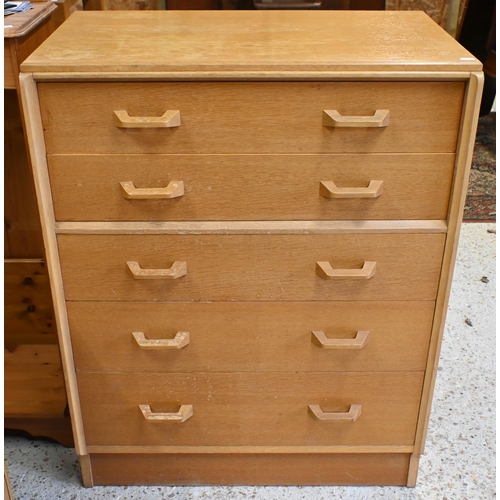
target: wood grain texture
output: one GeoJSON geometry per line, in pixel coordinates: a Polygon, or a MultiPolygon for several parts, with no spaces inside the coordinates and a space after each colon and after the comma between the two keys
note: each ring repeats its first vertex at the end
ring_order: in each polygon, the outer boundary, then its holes
{"type": "Polygon", "coordinates": [[[5,402],[4,411],[6,417],[62,417],[67,403],[64,386],[64,382],[58,346],[54,345],[20,345],[12,353],[4,349],[5,402]]]}
{"type": "Polygon", "coordinates": [[[199,372],[190,374],[145,374],[129,373],[121,374],[77,373],[81,393],[83,420],[88,445],[122,445],[126,446],[157,445],[218,446],[233,445],[286,445],[290,446],[311,445],[409,445],[413,444],[423,376],[423,372],[369,373],[273,373],[272,377],[267,373],[208,373],[199,372]],[[308,413],[308,404],[319,404],[325,412],[347,411],[352,403],[363,405],[362,414],[356,422],[319,422],[308,413]],[[138,407],[142,404],[148,404],[154,412],[175,412],[184,404],[193,405],[193,416],[181,424],[174,422],[147,422],[138,407]]]}
{"type": "Polygon", "coordinates": [[[137,303],[71,302],[67,303],[76,367],[78,371],[110,372],[197,372],[265,371],[272,372],[297,371],[416,371],[424,369],[434,309],[434,302],[399,302],[230,303],[137,303]],[[143,331],[151,339],[171,338],[179,331],[189,331],[191,343],[180,350],[140,350],[132,335],[132,331],[143,331]],[[312,338],[312,330],[323,330],[330,339],[353,338],[361,329],[370,331],[367,344],[363,349],[353,350],[321,348],[312,338]]]}
{"type": "Polygon", "coordinates": [[[454,154],[417,154],[413,155],[49,155],[48,160],[56,221],[204,220],[329,220],[349,219],[372,220],[388,219],[411,220],[446,220],[454,163],[454,154]],[[384,191],[378,199],[346,199],[330,200],[320,195],[320,181],[334,181],[340,187],[367,186],[371,179],[383,179],[384,191]],[[157,200],[128,200],[123,197],[119,182],[134,182],[135,187],[155,189],[167,186],[173,180],[183,181],[185,194],[177,199],[157,200]]]}
{"type": "Polygon", "coordinates": [[[330,485],[334,484],[345,485],[405,485],[408,466],[408,454],[379,454],[367,455],[359,454],[337,455],[307,454],[280,455],[278,462],[274,454],[258,454],[242,456],[238,461],[230,454],[188,455],[152,455],[148,454],[110,455],[94,454],[90,456],[95,485],[134,485],[138,484],[161,485],[210,485],[330,485]]]}
{"type": "Polygon", "coordinates": [[[234,82],[128,82],[124,83],[42,83],[38,85],[47,152],[51,154],[128,153],[323,153],[449,153],[455,151],[464,87],[462,82],[234,82]],[[382,107],[391,110],[391,124],[385,128],[338,129],[322,126],[322,110],[334,108],[345,114],[369,114],[382,107]],[[182,122],[180,127],[169,129],[119,129],[114,125],[113,112],[124,109],[134,116],[160,116],[168,109],[180,110],[182,122]]]}
{"type": "Polygon", "coordinates": [[[21,260],[11,259],[5,261],[4,270],[4,286],[5,290],[4,301],[4,340],[6,345],[27,344],[43,344],[48,343],[57,344],[57,333],[51,297],[49,280],[44,260],[21,260]]]}
{"type": "Polygon", "coordinates": [[[148,235],[59,235],[58,240],[65,290],[66,300],[176,300],[258,300],[397,300],[404,296],[406,300],[435,300],[445,235],[408,234],[402,235],[347,235],[148,235]],[[316,261],[329,261],[334,268],[359,268],[365,260],[377,261],[377,273],[371,280],[324,280],[316,275],[316,261]],[[142,267],[151,269],[167,267],[177,260],[185,261],[189,270],[187,275],[175,280],[134,280],[127,273],[127,260],[137,260],[142,267]]]}
{"type": "Polygon", "coordinates": [[[78,12],[69,19],[50,42],[23,64],[23,71],[91,72],[192,71],[221,70],[238,71],[322,70],[393,71],[479,71],[482,65],[422,12],[386,12],[242,11],[206,12],[171,11],[167,12],[78,12]],[[359,34],[370,33],[369,37],[359,34]]]}

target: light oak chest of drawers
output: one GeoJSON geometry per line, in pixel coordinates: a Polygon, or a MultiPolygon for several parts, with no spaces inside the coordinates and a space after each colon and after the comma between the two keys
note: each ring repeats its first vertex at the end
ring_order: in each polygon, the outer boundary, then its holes
{"type": "Polygon", "coordinates": [[[77,12],[23,64],[23,97],[76,443],[85,485],[128,484],[415,484],[426,433],[464,200],[482,85],[481,64],[421,12],[248,12],[77,12]]]}

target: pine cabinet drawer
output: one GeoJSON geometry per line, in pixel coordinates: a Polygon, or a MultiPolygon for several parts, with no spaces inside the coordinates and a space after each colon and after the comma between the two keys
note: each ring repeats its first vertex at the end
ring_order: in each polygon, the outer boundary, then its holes
{"type": "Polygon", "coordinates": [[[88,154],[97,153],[176,153],[386,153],[435,152],[448,153],[455,152],[464,90],[464,82],[149,82],[93,83],[40,83],[38,88],[47,152],[88,154]],[[336,126],[324,115],[324,111],[336,112],[341,118],[335,118],[336,126]],[[370,122],[361,128],[344,127],[360,120],[370,122]],[[379,120],[377,110],[383,114],[386,118],[379,120]],[[163,115],[165,124],[157,123],[163,115]]]}
{"type": "Polygon", "coordinates": [[[335,372],[350,371],[424,371],[434,310],[434,302],[389,301],[385,302],[372,302],[228,303],[222,302],[214,303],[68,302],[68,313],[76,370],[88,372],[202,372],[261,371],[274,372],[297,371],[335,372]]]}
{"type": "Polygon", "coordinates": [[[407,300],[435,300],[445,238],[445,234],[401,234],[249,235],[139,235],[61,235],[57,236],[65,291],[67,300],[154,301],[213,300],[225,301],[336,300],[399,300],[402,296],[407,300]]]}
{"type": "Polygon", "coordinates": [[[268,373],[122,374],[82,373],[77,374],[82,406],[83,421],[88,445],[153,446],[213,446],[250,445],[254,446],[341,445],[413,445],[423,378],[423,372],[369,373],[299,373],[277,373],[270,377],[268,373]],[[326,420],[319,420],[308,406],[318,406],[326,415],[321,415],[326,420]],[[180,410],[184,415],[185,421],[172,420],[180,410]],[[329,420],[334,413],[339,420],[329,420]],[[162,417],[154,413],[168,414],[162,417]]]}
{"type": "Polygon", "coordinates": [[[454,165],[454,154],[387,155],[49,155],[48,162],[56,217],[58,221],[182,220],[301,220],[446,219],[454,165]]]}

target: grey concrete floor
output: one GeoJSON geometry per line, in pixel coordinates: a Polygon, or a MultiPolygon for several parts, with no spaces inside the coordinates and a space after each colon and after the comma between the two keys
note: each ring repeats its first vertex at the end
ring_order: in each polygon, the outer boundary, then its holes
{"type": "Polygon", "coordinates": [[[351,500],[370,499],[399,500],[478,500],[495,498],[495,246],[496,234],[487,231],[495,230],[495,224],[472,223],[463,225],[446,326],[425,452],[420,462],[417,488],[385,487],[97,487],[86,489],[81,486],[78,461],[73,450],[48,442],[15,437],[5,437],[5,455],[15,500],[72,500],[83,499],[100,500],[189,499],[316,500],[339,499],[351,500]],[[488,278],[488,282],[480,281],[483,276],[488,278]]]}

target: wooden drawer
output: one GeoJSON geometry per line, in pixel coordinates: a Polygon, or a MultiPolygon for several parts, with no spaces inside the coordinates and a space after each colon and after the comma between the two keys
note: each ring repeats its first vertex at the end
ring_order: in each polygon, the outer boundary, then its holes
{"type": "Polygon", "coordinates": [[[97,153],[319,153],[372,153],[455,152],[464,90],[464,82],[159,82],[93,83],[40,83],[38,87],[47,153],[97,153]],[[390,110],[388,127],[340,128],[323,126],[323,110],[336,110],[343,116],[373,116],[376,110],[390,110]],[[167,110],[180,111],[181,126],[170,128],[117,128],[113,112],[125,110],[132,117],[161,117],[167,110]]]}
{"type": "MultiPolygon", "coordinates": [[[[258,220],[385,219],[446,219],[454,162],[454,154],[420,154],[416,155],[66,155],[49,155],[49,167],[56,219],[62,221],[135,220],[258,220]],[[183,181],[184,194],[171,199],[129,199],[119,183],[131,181],[136,188],[166,188],[173,181],[183,181]],[[382,194],[375,198],[361,188],[361,198],[331,198],[320,191],[320,182],[334,182],[337,187],[366,188],[373,181],[383,181],[382,194]]],[[[138,196],[156,196],[156,194],[140,192],[138,196]]],[[[345,196],[344,191],[335,195],[345,196]]]]}
{"type": "MultiPolygon", "coordinates": [[[[126,372],[265,371],[272,372],[295,371],[416,371],[425,369],[428,345],[434,310],[434,302],[373,302],[260,303],[150,303],[68,302],[69,322],[77,371],[126,372]],[[189,343],[181,348],[158,346],[154,348],[140,347],[131,332],[142,332],[147,339],[172,339],[180,332],[189,332],[189,343]],[[328,339],[352,340],[351,346],[333,346],[323,345],[312,331],[323,332],[328,339]],[[359,347],[354,340],[359,332],[367,331],[366,344],[359,347]]],[[[361,340],[363,332],[356,337],[361,340]]]]}
{"type": "Polygon", "coordinates": [[[370,373],[295,373],[276,374],[271,377],[266,373],[125,374],[81,373],[77,374],[87,445],[144,446],[215,446],[250,445],[254,446],[349,445],[413,445],[423,378],[422,372],[370,373]],[[193,415],[183,422],[167,421],[147,421],[138,405],[149,405],[153,412],[178,412],[180,405],[193,405],[193,415]],[[353,404],[361,405],[361,415],[354,421],[324,421],[316,419],[308,409],[308,405],[319,405],[324,412],[347,412],[353,404]]]}
{"type": "Polygon", "coordinates": [[[315,300],[399,300],[403,296],[407,300],[435,300],[445,238],[445,234],[372,234],[300,235],[59,235],[58,239],[66,300],[140,300],[220,300],[224,301],[315,300]],[[134,279],[128,268],[127,262],[136,262],[144,270],[153,270],[175,268],[184,262],[188,273],[176,279],[134,279]],[[334,269],[346,269],[348,274],[359,273],[365,262],[376,262],[375,274],[370,278],[323,278],[316,262],[329,262],[334,269]]]}

